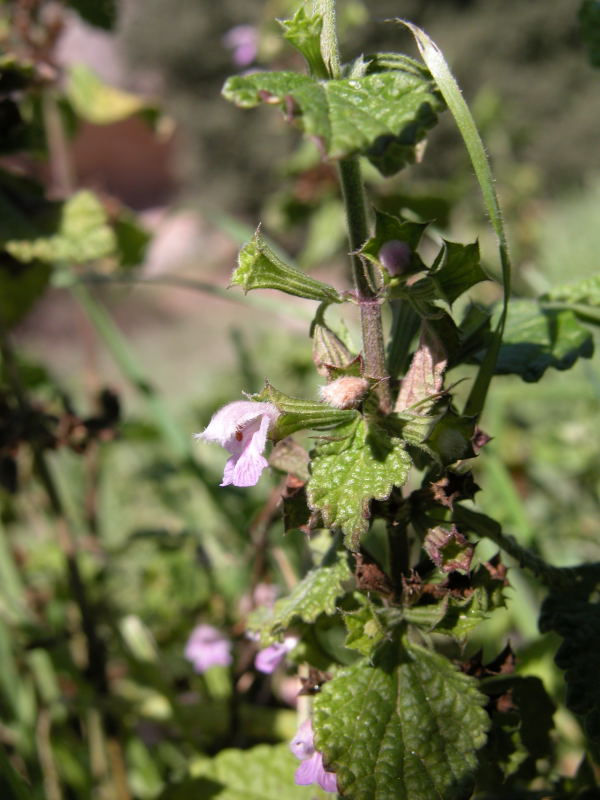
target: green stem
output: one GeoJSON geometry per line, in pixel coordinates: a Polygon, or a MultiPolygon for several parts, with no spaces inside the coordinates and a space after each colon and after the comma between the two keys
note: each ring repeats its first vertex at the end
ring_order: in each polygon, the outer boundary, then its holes
{"type": "Polygon", "coordinates": [[[363,346],[363,369],[366,376],[380,381],[377,391],[381,407],[384,412],[390,412],[391,402],[389,379],[386,366],[381,308],[374,284],[374,279],[371,268],[357,253],[368,237],[368,226],[365,200],[359,160],[353,158],[341,160],[339,168],[341,185],[347,220],[348,233],[351,250],[350,258],[355,289],[360,311],[363,346]]]}
{"type": "Polygon", "coordinates": [[[339,78],[341,74],[341,67],[339,49],[336,30],[336,23],[335,0],[313,0],[313,13],[322,15],[323,25],[321,36],[321,52],[324,62],[327,67],[331,78],[339,78]]]}

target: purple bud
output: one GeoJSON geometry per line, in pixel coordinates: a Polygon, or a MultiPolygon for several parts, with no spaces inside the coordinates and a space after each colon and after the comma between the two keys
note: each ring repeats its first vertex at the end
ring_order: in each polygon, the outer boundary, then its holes
{"type": "Polygon", "coordinates": [[[407,243],[399,240],[390,240],[383,244],[378,253],[378,260],[393,277],[401,274],[406,271],[410,264],[412,256],[412,249],[407,243]]]}

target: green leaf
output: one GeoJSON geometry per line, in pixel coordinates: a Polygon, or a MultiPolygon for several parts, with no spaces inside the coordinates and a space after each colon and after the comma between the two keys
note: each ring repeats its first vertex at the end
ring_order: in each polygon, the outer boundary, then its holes
{"type": "Polygon", "coordinates": [[[588,49],[590,62],[593,66],[600,67],[600,0],[583,0],[579,10],[579,19],[582,37],[588,49]]]}
{"type": "Polygon", "coordinates": [[[443,105],[430,79],[426,78],[422,71],[402,65],[399,69],[352,78],[320,82],[308,76],[289,72],[267,72],[229,78],[222,91],[225,98],[244,108],[250,108],[262,103],[281,105],[288,119],[295,122],[308,137],[316,138],[325,154],[333,160],[361,154],[367,156],[383,175],[392,175],[406,164],[414,162],[414,147],[437,121],[436,112],[442,110],[443,105]]]}
{"type": "Polygon", "coordinates": [[[370,656],[374,649],[384,638],[386,630],[377,616],[377,610],[363,594],[356,592],[355,596],[360,606],[358,610],[344,613],[343,617],[344,623],[348,632],[344,646],[357,651],[366,656],[370,656]]]}
{"type": "Polygon", "coordinates": [[[483,621],[488,618],[495,609],[505,607],[506,603],[504,592],[506,585],[506,580],[500,574],[495,575],[485,563],[471,575],[462,598],[459,591],[449,593],[446,612],[440,621],[435,626],[435,632],[448,634],[456,639],[462,639],[474,629],[483,621]]]}
{"type": "MultiPolygon", "coordinates": [[[[292,755],[287,744],[272,746],[262,745],[246,750],[229,749],[221,751],[214,759],[200,762],[193,770],[197,780],[190,783],[190,793],[181,797],[209,798],[213,800],[300,800],[323,800],[330,796],[315,787],[309,786],[301,787],[294,784],[294,774],[299,764],[298,760],[292,755]]],[[[168,800],[171,796],[167,793],[164,800],[168,800]]]]}
{"type": "Polygon", "coordinates": [[[4,253],[0,251],[0,322],[7,330],[21,320],[43,293],[48,284],[50,276],[50,267],[46,264],[37,261],[29,264],[23,264],[4,253]]]}
{"type": "Polygon", "coordinates": [[[541,632],[556,631],[564,640],[556,654],[555,661],[559,668],[565,672],[567,707],[582,719],[584,730],[594,747],[594,756],[597,761],[600,757],[600,683],[597,678],[600,673],[600,602],[591,600],[587,592],[573,586],[567,591],[556,591],[550,594],[544,602],[540,613],[539,626],[541,632]]]}
{"type": "Polygon", "coordinates": [[[308,16],[301,6],[291,20],[280,21],[283,31],[283,37],[293,45],[305,58],[312,74],[318,78],[327,78],[328,71],[321,54],[321,34],[323,26],[322,16],[318,14],[308,16]]]}
{"type": "Polygon", "coordinates": [[[116,0],[67,0],[67,4],[76,10],[84,20],[90,24],[110,31],[115,25],[117,17],[117,9],[116,0]]]}
{"type": "Polygon", "coordinates": [[[115,123],[147,109],[148,105],[147,101],[141,97],[105,84],[99,76],[85,64],[76,64],[69,67],[65,91],[67,97],[78,116],[96,125],[105,125],[115,123]]]}
{"type": "Polygon", "coordinates": [[[275,440],[284,438],[299,430],[318,429],[326,429],[355,419],[359,413],[354,410],[344,410],[336,409],[324,403],[303,400],[286,395],[267,383],[263,390],[252,398],[258,401],[271,403],[277,407],[281,414],[274,425],[270,435],[275,440]]]}
{"type": "Polygon", "coordinates": [[[518,374],[527,382],[534,382],[540,379],[549,366],[559,370],[569,369],[579,357],[590,358],[593,354],[594,346],[592,334],[580,324],[573,312],[567,309],[555,309],[547,307],[537,301],[521,299],[512,302],[509,310],[503,339],[495,369],[496,374],[518,374]]]}
{"type": "Polygon", "coordinates": [[[484,743],[489,720],[483,708],[484,698],[477,689],[475,680],[460,672],[442,655],[411,645],[395,654],[390,646],[385,662],[373,667],[364,659],[340,671],[325,685],[315,701],[314,712],[315,740],[328,768],[335,771],[342,794],[352,800],[429,800],[436,798],[459,800],[468,796],[476,761],[475,753],[484,743]]]}
{"type": "Polygon", "coordinates": [[[287,597],[279,599],[271,610],[259,609],[249,616],[247,627],[259,633],[262,645],[266,646],[280,639],[285,630],[297,619],[307,623],[313,622],[322,614],[331,615],[335,614],[337,601],[346,591],[346,585],[352,577],[346,551],[336,553],[334,563],[325,563],[309,571],[302,580],[298,583],[287,597]]]}
{"type": "Polygon", "coordinates": [[[384,500],[388,498],[394,486],[402,486],[406,481],[411,462],[403,441],[374,421],[367,421],[357,415],[354,420],[334,428],[329,437],[318,444],[312,454],[312,475],[307,487],[307,495],[310,508],[321,511],[325,525],[344,531],[346,546],[353,550],[358,550],[360,538],[368,530],[370,514],[369,508],[371,500],[384,500]]]}
{"type": "Polygon", "coordinates": [[[538,677],[511,674],[495,676],[483,679],[480,686],[490,699],[488,706],[491,717],[491,725],[487,744],[479,755],[480,767],[478,771],[477,790],[494,789],[508,781],[513,785],[516,779],[531,780],[538,776],[537,761],[542,758],[552,758],[553,747],[550,735],[553,728],[553,717],[555,706],[538,677]]]}
{"type": "Polygon", "coordinates": [[[555,307],[566,307],[571,310],[581,319],[589,323],[600,325],[600,275],[596,275],[573,284],[554,287],[539,298],[543,303],[555,307]]]}
{"type": "Polygon", "coordinates": [[[78,264],[112,255],[116,248],[116,237],[109,225],[106,211],[95,195],[91,191],[83,190],[74,194],[62,205],[60,217],[56,224],[56,231],[50,235],[34,237],[30,234],[27,238],[15,238],[5,242],[5,250],[20,261],[29,262],[36,260],[51,263],[63,261],[78,264]]]}
{"type": "Polygon", "coordinates": [[[230,285],[240,285],[246,292],[258,288],[276,289],[292,295],[328,303],[338,303],[344,300],[334,288],[311,277],[281,260],[268,246],[258,230],[252,239],[239,253],[238,266],[233,274],[230,285]]]}
{"type": "Polygon", "coordinates": [[[444,240],[442,251],[430,273],[442,290],[444,298],[451,304],[461,295],[477,283],[488,280],[488,277],[480,266],[480,256],[478,242],[465,245],[444,240]]]}

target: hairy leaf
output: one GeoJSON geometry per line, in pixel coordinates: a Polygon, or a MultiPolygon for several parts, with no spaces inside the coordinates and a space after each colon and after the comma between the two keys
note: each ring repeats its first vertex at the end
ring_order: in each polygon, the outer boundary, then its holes
{"type": "Polygon", "coordinates": [[[252,239],[239,253],[238,266],[232,276],[231,285],[240,285],[246,292],[258,288],[276,289],[292,295],[323,302],[333,303],[342,302],[342,298],[334,288],[313,278],[307,274],[283,262],[267,245],[258,230],[252,239]]]}
{"type": "Polygon", "coordinates": [[[399,664],[391,645],[385,661],[372,667],[364,658],[341,671],[323,687],[315,702],[316,747],[322,752],[328,768],[335,771],[343,796],[355,800],[430,800],[434,798],[458,800],[467,796],[476,764],[475,753],[484,743],[489,720],[483,708],[484,698],[477,689],[475,680],[460,672],[443,656],[411,644],[402,650],[399,664]]]}
{"type": "Polygon", "coordinates": [[[336,601],[346,590],[345,584],[351,579],[352,575],[345,552],[339,552],[332,563],[324,564],[309,571],[288,596],[277,601],[271,610],[259,609],[249,617],[248,628],[260,634],[261,642],[264,647],[281,638],[281,634],[297,619],[307,623],[313,622],[322,614],[333,615],[336,611],[336,601]]]}
{"type": "Polygon", "coordinates": [[[289,72],[267,72],[229,78],[222,90],[225,98],[244,108],[254,107],[262,102],[281,105],[288,119],[297,123],[308,137],[316,139],[328,157],[338,159],[360,154],[367,156],[384,175],[391,175],[414,160],[414,147],[437,121],[436,112],[442,110],[443,104],[430,78],[425,77],[423,70],[410,65],[402,65],[399,69],[351,78],[320,82],[308,76],[289,72]]]}
{"type": "Polygon", "coordinates": [[[189,783],[190,792],[184,797],[209,798],[213,800],[283,800],[322,800],[331,796],[313,786],[295,786],[294,781],[294,773],[300,762],[292,755],[286,743],[274,746],[262,745],[246,750],[228,749],[221,751],[214,759],[202,761],[194,770],[196,780],[189,783]]]}
{"type": "Polygon", "coordinates": [[[307,487],[308,504],[315,510],[321,511],[325,525],[344,531],[346,546],[357,551],[361,535],[368,531],[371,499],[384,500],[388,498],[394,486],[402,486],[406,480],[412,462],[401,439],[385,430],[376,422],[357,416],[354,420],[333,429],[327,439],[323,438],[312,453],[312,475],[307,487]]]}

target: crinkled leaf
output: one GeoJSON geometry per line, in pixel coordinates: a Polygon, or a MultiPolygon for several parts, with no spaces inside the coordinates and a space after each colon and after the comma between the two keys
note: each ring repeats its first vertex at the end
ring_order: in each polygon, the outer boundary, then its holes
{"type": "Polygon", "coordinates": [[[111,124],[127,118],[148,108],[147,100],[139,96],[108,85],[91,69],[86,64],[74,64],[69,68],[65,90],[67,97],[78,116],[96,125],[102,125],[111,124]]]}
{"type": "Polygon", "coordinates": [[[549,366],[559,370],[569,369],[579,357],[591,358],[594,347],[592,335],[577,319],[572,310],[546,307],[537,301],[521,299],[512,301],[510,305],[504,334],[495,369],[496,374],[518,374],[527,382],[534,382],[540,379],[549,366]]]}
{"type": "Polygon", "coordinates": [[[261,72],[229,78],[222,90],[225,98],[244,108],[254,107],[262,102],[281,105],[288,119],[297,123],[307,136],[317,139],[326,155],[335,160],[359,154],[366,155],[384,175],[394,174],[406,164],[414,161],[414,147],[437,121],[437,111],[442,110],[443,105],[432,81],[419,69],[403,65],[399,69],[351,78],[321,82],[305,75],[288,72],[261,72]]]}
{"type": "Polygon", "coordinates": [[[276,289],[292,295],[323,302],[334,303],[344,300],[334,288],[313,278],[307,274],[283,262],[267,245],[258,230],[252,240],[239,252],[238,265],[232,276],[231,285],[239,285],[247,292],[254,289],[276,289]]]}
{"type": "Polygon", "coordinates": [[[264,389],[252,398],[258,401],[269,402],[276,406],[281,413],[273,427],[270,435],[274,439],[284,438],[299,430],[318,429],[326,429],[357,418],[357,412],[353,410],[342,410],[333,408],[327,404],[314,401],[307,401],[286,395],[267,383],[264,389]]]}
{"type": "Polygon", "coordinates": [[[390,648],[385,661],[373,667],[364,659],[342,670],[325,685],[315,701],[314,723],[317,746],[329,768],[335,771],[344,797],[354,800],[430,800],[434,798],[457,800],[468,796],[476,763],[475,753],[484,743],[489,718],[483,708],[484,698],[477,689],[475,680],[460,672],[442,655],[411,645],[397,654],[390,648]]]}
{"type": "Polygon", "coordinates": [[[477,283],[488,280],[488,277],[480,266],[480,256],[478,242],[465,245],[445,240],[443,246],[432,270],[431,274],[440,288],[445,299],[451,304],[461,295],[477,283]]]}
{"type": "Polygon", "coordinates": [[[206,798],[213,800],[289,800],[322,800],[332,796],[313,786],[296,786],[294,782],[294,774],[300,762],[292,755],[287,744],[280,744],[275,746],[261,745],[247,750],[229,749],[223,750],[211,760],[204,760],[194,767],[195,780],[190,783],[190,793],[185,797],[206,798]]]}
{"type": "Polygon", "coordinates": [[[338,552],[334,563],[324,564],[309,571],[305,576],[294,588],[289,595],[277,601],[271,610],[259,609],[248,619],[248,629],[259,632],[263,646],[278,640],[283,632],[297,619],[307,623],[313,622],[322,614],[333,615],[336,611],[336,602],[346,591],[345,584],[351,579],[352,575],[345,552],[338,552]]]}
{"type": "Polygon", "coordinates": [[[81,263],[112,255],[116,249],[116,237],[108,222],[106,211],[95,195],[91,191],[83,190],[71,196],[62,206],[55,230],[51,235],[43,235],[36,237],[31,234],[28,238],[14,238],[5,243],[5,249],[14,257],[23,262],[38,260],[50,263],[63,261],[74,263],[81,263]]]}
{"type": "Polygon", "coordinates": [[[311,72],[316,77],[325,78],[329,75],[321,53],[321,33],[323,26],[322,16],[318,14],[310,15],[309,16],[301,6],[291,20],[280,21],[283,31],[283,37],[288,41],[303,55],[307,62],[311,72]]]}
{"type": "Polygon", "coordinates": [[[600,67],[600,0],[583,0],[579,10],[579,19],[582,37],[588,49],[590,62],[593,66],[600,67]]]}
{"type": "Polygon", "coordinates": [[[355,420],[332,429],[329,437],[318,444],[312,454],[312,475],[307,487],[307,494],[310,507],[321,512],[325,523],[328,527],[340,529],[344,532],[346,546],[353,550],[358,550],[360,538],[368,530],[371,499],[384,500],[388,498],[394,486],[402,486],[407,478],[411,462],[402,439],[382,427],[375,421],[368,422],[357,414],[355,420]]]}

